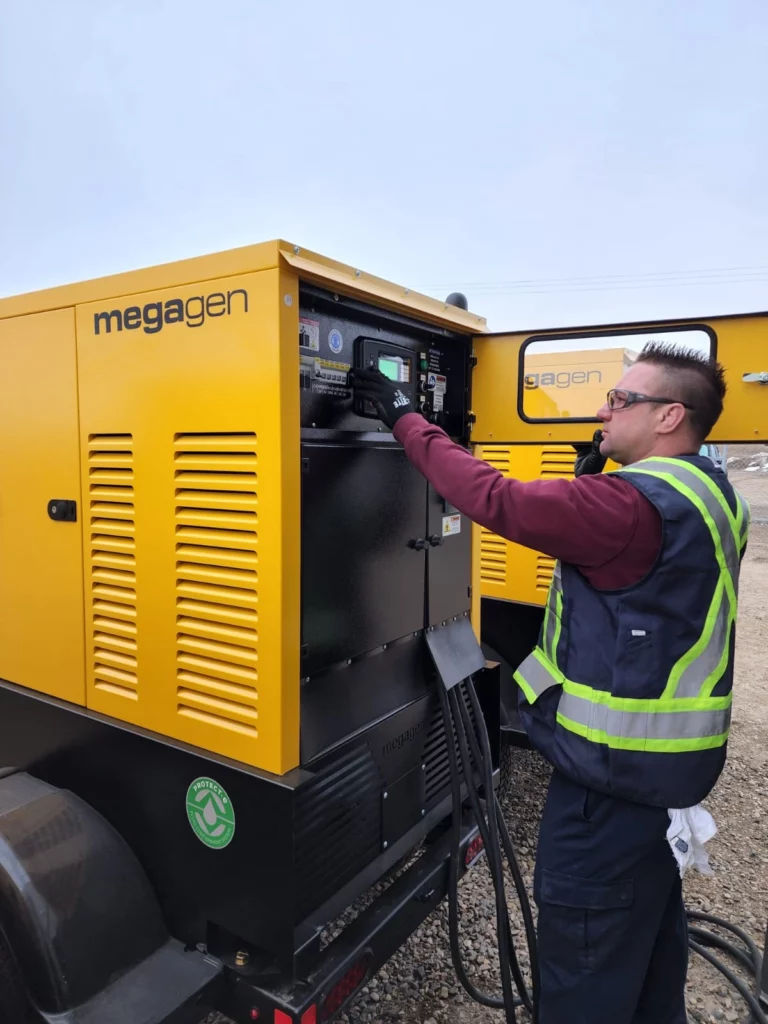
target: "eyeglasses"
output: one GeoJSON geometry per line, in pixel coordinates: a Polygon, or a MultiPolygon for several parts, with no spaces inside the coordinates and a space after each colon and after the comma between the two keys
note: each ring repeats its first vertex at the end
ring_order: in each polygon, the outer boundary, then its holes
{"type": "Polygon", "coordinates": [[[621,410],[629,407],[635,404],[646,403],[671,404],[682,404],[686,409],[693,410],[695,407],[678,399],[654,397],[632,391],[621,389],[613,389],[607,393],[607,403],[609,408],[613,411],[621,410]]]}

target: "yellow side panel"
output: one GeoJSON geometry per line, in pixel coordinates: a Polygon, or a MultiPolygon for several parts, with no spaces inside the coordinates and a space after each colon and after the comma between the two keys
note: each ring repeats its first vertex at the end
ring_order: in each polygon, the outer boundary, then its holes
{"type": "Polygon", "coordinates": [[[725,368],[728,388],[723,413],[712,433],[711,440],[715,442],[752,442],[768,440],[768,385],[742,379],[744,374],[768,373],[768,315],[750,317],[712,320],[709,325],[717,334],[717,356],[725,368]]]}
{"type": "MultiPolygon", "coordinates": [[[[477,444],[508,444],[514,442],[525,442],[551,445],[566,442],[591,439],[597,423],[541,422],[527,422],[521,417],[518,409],[519,391],[519,366],[521,345],[532,335],[526,334],[477,336],[474,340],[474,349],[478,362],[473,372],[472,391],[472,405],[476,420],[472,428],[472,441],[477,444]]],[[[550,411],[548,407],[535,410],[538,415],[547,415],[548,410],[554,418],[562,414],[554,405],[550,411]]],[[[547,332],[537,332],[536,336],[542,336],[547,332]]]]}
{"type": "MultiPolygon", "coordinates": [[[[728,390],[724,411],[709,440],[716,442],[755,442],[768,440],[768,385],[742,379],[745,374],[768,373],[768,316],[762,315],[623,325],[619,328],[608,325],[581,328],[569,333],[591,335],[603,332],[615,341],[617,331],[627,327],[647,333],[658,331],[660,340],[674,340],[674,334],[665,334],[670,328],[693,329],[704,326],[715,334],[717,359],[724,365],[728,390]]],[[[597,423],[574,423],[562,418],[559,422],[527,422],[519,413],[520,348],[532,335],[541,338],[561,331],[538,331],[501,335],[479,335],[473,341],[478,363],[473,373],[472,402],[476,421],[471,432],[474,444],[523,442],[552,444],[588,440],[597,423]]],[[[612,352],[595,352],[595,359],[602,376],[601,391],[595,391],[594,402],[615,383],[624,368],[617,363],[614,370],[610,366],[612,352]]],[[[557,404],[552,401],[552,392],[545,389],[536,397],[542,408],[536,408],[533,395],[528,394],[533,414],[540,416],[552,415],[554,421],[567,411],[566,399],[558,397],[557,404]]],[[[535,356],[530,366],[535,369],[535,356]]]]}
{"type": "Polygon", "coordinates": [[[80,375],[87,589],[86,635],[88,704],[91,709],[280,775],[297,765],[299,757],[299,423],[297,281],[278,269],[77,307],[77,327],[80,375]]]}
{"type": "Polygon", "coordinates": [[[0,593],[0,677],[18,684],[81,705],[85,703],[83,620],[82,537],[80,522],[56,522],[48,516],[48,503],[53,498],[77,501],[81,513],[75,329],[74,310],[63,310],[0,321],[0,593]]]}
{"type": "MultiPolygon", "coordinates": [[[[554,560],[546,555],[507,541],[486,529],[480,527],[480,569],[481,591],[483,597],[540,605],[544,604],[554,568],[554,560]]],[[[475,448],[475,455],[496,468],[505,476],[525,481],[572,477],[576,453],[572,446],[502,445],[480,445],[475,448]]],[[[606,466],[607,471],[617,468],[610,459],[606,466]]]]}
{"type": "MultiPolygon", "coordinates": [[[[481,528],[481,553],[480,558],[481,596],[529,604],[543,605],[554,568],[554,560],[542,554],[503,539],[485,528],[481,528]]],[[[527,481],[543,478],[572,477],[576,451],[570,446],[537,446],[533,445],[499,446],[484,445],[475,447],[476,456],[498,469],[505,476],[527,481]]]]}

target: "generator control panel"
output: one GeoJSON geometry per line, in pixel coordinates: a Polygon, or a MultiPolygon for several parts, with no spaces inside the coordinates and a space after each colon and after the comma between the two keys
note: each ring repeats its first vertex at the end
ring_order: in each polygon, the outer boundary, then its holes
{"type": "Polygon", "coordinates": [[[458,440],[468,441],[469,375],[469,339],[446,330],[331,295],[310,286],[303,286],[301,296],[299,335],[301,406],[301,426],[305,438],[316,432],[343,432],[351,442],[350,434],[389,433],[380,423],[376,409],[369,403],[353,399],[348,380],[349,371],[354,368],[376,368],[399,385],[411,402],[414,410],[458,440]]]}

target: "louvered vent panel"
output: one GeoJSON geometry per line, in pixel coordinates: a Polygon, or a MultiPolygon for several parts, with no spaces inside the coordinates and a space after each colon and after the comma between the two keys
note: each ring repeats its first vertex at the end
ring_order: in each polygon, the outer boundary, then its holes
{"type": "Polygon", "coordinates": [[[257,451],[255,433],[182,434],[175,437],[177,661],[177,710],[180,715],[217,728],[254,738],[258,735],[257,681],[258,635],[258,567],[257,451]]]}
{"type": "Polygon", "coordinates": [[[133,437],[129,434],[102,434],[89,437],[89,513],[93,641],[92,654],[95,688],[135,701],[138,696],[138,659],[136,609],[136,559],[133,437]]]}
{"type": "MultiPolygon", "coordinates": [[[[422,757],[426,766],[425,800],[428,807],[443,796],[450,785],[450,768],[447,738],[440,706],[436,706],[432,718],[422,757]]],[[[454,745],[458,761],[460,754],[458,743],[454,732],[454,745]]],[[[474,709],[469,705],[470,720],[475,723],[474,709]]],[[[462,694],[466,696],[466,687],[463,681],[460,685],[462,694]]]]}
{"type": "Polygon", "coordinates": [[[542,554],[538,554],[536,565],[536,589],[546,594],[549,588],[553,575],[555,564],[555,560],[542,554]]]}
{"type": "MultiPolygon", "coordinates": [[[[482,527],[480,537],[480,574],[482,583],[489,583],[504,586],[507,581],[507,570],[508,548],[507,542],[489,530],[482,527]]],[[[511,476],[512,460],[512,449],[508,447],[480,447],[479,457],[507,477],[511,476]]]]}
{"type": "Polygon", "coordinates": [[[294,816],[295,867],[297,883],[297,914],[302,917],[340,889],[377,856],[381,849],[381,803],[382,781],[368,747],[360,747],[338,756],[297,792],[294,816]]]}
{"type": "Polygon", "coordinates": [[[571,446],[559,446],[555,447],[543,448],[541,458],[541,478],[568,478],[573,476],[576,452],[571,446]]]}
{"type": "MultiPolygon", "coordinates": [[[[575,452],[573,448],[569,446],[542,448],[541,465],[541,478],[571,478],[574,472],[575,452]]],[[[555,564],[555,560],[543,554],[538,554],[536,565],[536,590],[545,594],[548,590],[552,579],[555,564]]]]}

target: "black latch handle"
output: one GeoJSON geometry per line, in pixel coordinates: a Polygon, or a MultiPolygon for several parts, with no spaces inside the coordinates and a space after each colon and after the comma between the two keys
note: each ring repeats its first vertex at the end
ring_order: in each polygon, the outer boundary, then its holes
{"type": "Polygon", "coordinates": [[[48,504],[48,514],[51,519],[55,521],[68,522],[77,522],[77,504],[75,500],[61,499],[52,499],[48,504]]]}

